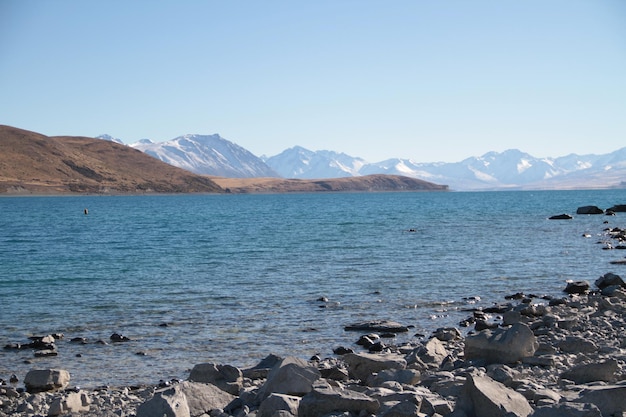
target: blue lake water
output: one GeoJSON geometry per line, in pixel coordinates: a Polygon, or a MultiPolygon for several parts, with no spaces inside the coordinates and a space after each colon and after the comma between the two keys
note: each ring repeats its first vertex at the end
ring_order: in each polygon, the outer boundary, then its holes
{"type": "Polygon", "coordinates": [[[626,216],[575,216],[576,207],[593,204],[603,208],[626,203],[625,190],[459,193],[382,193],[242,195],[27,197],[0,197],[0,344],[26,343],[29,336],[63,332],[65,338],[58,342],[59,356],[35,359],[31,350],[0,350],[0,378],[6,379],[15,372],[21,380],[29,369],[55,367],[69,370],[73,385],[88,386],[157,383],[160,379],[185,378],[193,364],[212,362],[250,367],[269,354],[327,357],[336,346],[352,347],[359,334],[344,331],[345,325],[364,320],[387,319],[414,326],[415,330],[398,338],[400,342],[443,326],[455,325],[469,314],[467,296],[480,296],[479,306],[489,305],[514,292],[560,295],[567,279],[592,281],[609,271],[626,275],[626,266],[608,264],[626,252],[601,250],[604,227],[625,227],[626,216]],[[128,336],[131,342],[98,344],[115,332],[128,336]],[[574,214],[570,221],[547,220],[552,214],[574,214]],[[88,344],[70,343],[73,337],[86,337],[88,344]],[[316,301],[327,296],[329,303],[316,301]]]}

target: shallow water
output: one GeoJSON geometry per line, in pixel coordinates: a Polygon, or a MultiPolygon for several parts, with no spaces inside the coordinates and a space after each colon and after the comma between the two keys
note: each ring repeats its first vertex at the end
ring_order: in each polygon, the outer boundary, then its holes
{"type": "Polygon", "coordinates": [[[403,342],[419,332],[427,334],[439,326],[455,325],[468,314],[468,296],[481,296],[480,305],[487,305],[517,291],[560,295],[567,279],[593,280],[607,272],[622,272],[608,261],[624,257],[621,251],[601,251],[602,230],[608,226],[625,227],[624,212],[615,216],[575,216],[577,206],[594,205],[604,208],[626,202],[624,190],[596,191],[487,192],[481,193],[420,193],[137,196],[20,197],[0,198],[0,306],[0,343],[27,343],[27,336],[63,333],[58,357],[34,359],[32,350],[0,350],[0,379],[15,373],[21,378],[33,367],[58,367],[70,370],[73,385],[88,386],[152,383],[161,379],[186,378],[192,365],[203,362],[226,363],[242,367],[251,366],[270,353],[307,358],[316,353],[329,357],[338,345],[351,347],[359,335],[342,329],[347,325],[361,320],[390,319],[416,328],[397,340],[403,342]],[[131,342],[96,344],[115,332],[128,336],[131,342]],[[566,212],[575,215],[572,221],[547,220],[549,216],[566,212]],[[89,343],[83,345],[69,342],[73,337],[86,337],[89,343]],[[324,295],[330,303],[316,301],[324,295]]]}

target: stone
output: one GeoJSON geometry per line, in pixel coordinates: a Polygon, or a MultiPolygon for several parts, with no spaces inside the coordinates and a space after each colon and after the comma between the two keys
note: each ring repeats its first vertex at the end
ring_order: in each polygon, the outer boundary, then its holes
{"type": "Polygon", "coordinates": [[[442,342],[438,338],[433,337],[423,346],[416,348],[412,353],[407,356],[407,363],[415,362],[415,359],[418,359],[425,364],[435,368],[439,368],[444,360],[449,354],[442,342]]]}
{"type": "Polygon", "coordinates": [[[533,413],[533,409],[524,396],[485,375],[469,374],[462,392],[455,409],[456,414],[457,408],[471,416],[508,417],[526,417],[533,413]]]}
{"type": "Polygon", "coordinates": [[[48,412],[48,416],[56,416],[75,413],[89,412],[90,408],[90,400],[85,392],[70,392],[67,396],[57,399],[51,403],[50,408],[48,412]]]}
{"type": "Polygon", "coordinates": [[[320,385],[313,387],[312,391],[305,395],[301,400],[298,409],[298,417],[319,417],[334,412],[349,412],[357,415],[364,411],[370,414],[376,414],[380,406],[379,401],[356,391],[320,385]]]}
{"type": "Polygon", "coordinates": [[[258,364],[251,368],[245,369],[242,372],[244,377],[252,379],[260,379],[267,378],[269,372],[276,364],[280,362],[283,358],[276,355],[270,354],[258,363],[258,364]]]}
{"type": "Polygon", "coordinates": [[[301,398],[299,397],[282,394],[270,394],[261,404],[257,413],[257,417],[273,417],[278,411],[285,411],[297,417],[298,413],[298,408],[301,398]]]}
{"type": "Polygon", "coordinates": [[[47,369],[45,370],[32,370],[28,372],[24,380],[26,390],[30,393],[59,390],[66,388],[69,384],[70,380],[70,375],[68,371],[59,369],[47,369]]]}
{"type": "Polygon", "coordinates": [[[348,366],[348,371],[350,376],[357,379],[365,382],[371,374],[387,369],[405,369],[407,365],[406,361],[402,356],[395,354],[384,354],[352,353],[344,356],[343,359],[348,366]]]}
{"type": "Polygon", "coordinates": [[[603,210],[596,206],[583,206],[578,208],[577,209],[576,214],[604,214],[604,210],[603,210]]]}
{"type": "Polygon", "coordinates": [[[191,371],[188,380],[194,382],[210,383],[227,392],[233,395],[237,395],[242,387],[243,385],[243,373],[237,368],[230,365],[220,365],[212,363],[202,363],[194,366],[191,371]]]}
{"type": "Polygon", "coordinates": [[[600,289],[603,289],[607,287],[615,286],[626,287],[626,284],[620,276],[613,273],[607,273],[600,277],[595,281],[595,285],[600,289]]]}
{"type": "Polygon", "coordinates": [[[311,391],[313,383],[321,377],[320,371],[303,360],[295,357],[286,357],[271,369],[265,382],[259,390],[258,399],[261,401],[271,394],[276,393],[301,396],[311,391]]]}
{"type": "Polygon", "coordinates": [[[590,289],[590,285],[588,281],[583,280],[581,281],[572,281],[568,282],[564,291],[565,292],[569,294],[586,294],[589,290],[590,289]]]}
{"type": "Polygon", "coordinates": [[[548,218],[551,220],[570,220],[574,218],[571,215],[563,213],[564,214],[554,215],[548,218]]]}
{"type": "Polygon", "coordinates": [[[207,414],[213,410],[222,410],[237,397],[229,393],[212,384],[187,381],[185,381],[177,385],[185,396],[190,413],[192,417],[207,414]]]}
{"type": "Polygon", "coordinates": [[[596,344],[592,341],[590,341],[578,336],[567,336],[565,339],[557,343],[557,347],[562,351],[568,353],[586,353],[597,352],[598,348],[596,344]]]}
{"type": "Polygon", "coordinates": [[[421,375],[420,371],[412,369],[385,369],[369,376],[367,380],[367,386],[381,386],[388,382],[395,382],[406,385],[415,385],[419,383],[421,379],[421,375]]]}
{"type": "Polygon", "coordinates": [[[408,331],[408,327],[400,324],[396,322],[387,320],[377,320],[373,321],[354,323],[343,328],[347,331],[368,331],[379,332],[402,333],[408,331]]]}
{"type": "Polygon", "coordinates": [[[617,360],[613,359],[609,359],[604,361],[579,365],[561,374],[561,378],[573,381],[577,384],[582,384],[597,381],[612,382],[615,378],[615,374],[619,368],[617,360]]]}
{"type": "Polygon", "coordinates": [[[504,364],[517,362],[523,359],[521,358],[533,356],[539,345],[535,336],[530,328],[526,325],[522,323],[516,323],[508,329],[490,329],[482,331],[475,335],[469,336],[465,340],[465,358],[469,360],[474,359],[484,360],[488,363],[500,363],[504,364]]]}
{"type": "Polygon", "coordinates": [[[590,403],[595,405],[599,409],[603,416],[613,416],[611,415],[621,416],[623,411],[626,410],[626,385],[608,385],[600,386],[591,386],[582,391],[580,397],[574,401],[576,402],[585,403],[590,403]]]}
{"type": "Polygon", "coordinates": [[[186,396],[182,390],[180,384],[157,391],[152,398],[142,404],[137,408],[136,417],[191,417],[191,415],[186,396]]]}
{"type": "Polygon", "coordinates": [[[594,404],[568,403],[570,402],[550,406],[537,408],[531,417],[603,417],[600,411],[594,404]]]}
{"type": "Polygon", "coordinates": [[[394,405],[388,410],[386,412],[382,413],[382,417],[414,417],[419,415],[420,411],[420,404],[416,404],[413,402],[408,401],[404,401],[398,403],[394,405]]]}

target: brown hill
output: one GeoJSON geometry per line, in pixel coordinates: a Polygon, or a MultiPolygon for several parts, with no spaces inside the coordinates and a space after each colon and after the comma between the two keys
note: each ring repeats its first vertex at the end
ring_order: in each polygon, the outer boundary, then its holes
{"type": "Polygon", "coordinates": [[[448,185],[440,185],[409,177],[390,175],[376,174],[366,176],[310,180],[270,178],[230,178],[212,177],[210,178],[228,192],[239,193],[274,193],[297,192],[370,192],[393,191],[448,191],[448,185]]]}
{"type": "Polygon", "coordinates": [[[36,133],[0,124],[0,193],[21,194],[98,193],[180,193],[203,192],[222,192],[224,191],[207,177],[194,174],[160,161],[130,147],[103,140],[83,137],[49,137],[36,133]]]}

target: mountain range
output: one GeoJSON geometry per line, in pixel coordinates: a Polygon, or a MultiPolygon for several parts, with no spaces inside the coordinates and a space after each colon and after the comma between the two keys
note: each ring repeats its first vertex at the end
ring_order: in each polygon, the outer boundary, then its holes
{"type": "MultiPolygon", "coordinates": [[[[240,146],[215,134],[211,135],[184,135],[165,142],[155,143],[145,139],[129,145],[165,162],[199,174],[241,178],[271,177],[293,179],[316,179],[354,177],[376,174],[399,175],[446,185],[452,190],[463,191],[494,190],[616,188],[626,187],[626,147],[603,155],[580,155],[572,154],[555,158],[538,158],[514,148],[503,152],[489,152],[481,156],[470,157],[459,162],[417,162],[410,159],[395,158],[373,163],[346,154],[327,150],[312,151],[296,145],[272,157],[258,157],[240,146]]],[[[104,134],[98,138],[120,142],[122,141],[104,134]]]]}
{"type": "MultiPolygon", "coordinates": [[[[263,193],[369,191],[448,191],[447,187],[414,178],[391,175],[372,175],[321,180],[287,179],[266,177],[234,178],[197,174],[162,161],[109,136],[100,139],[74,136],[47,136],[34,132],[0,124],[0,195],[87,194],[219,193],[263,193]]],[[[192,151],[206,152],[203,157],[210,155],[212,161],[216,159],[228,169],[229,161],[235,161],[246,175],[254,174],[258,168],[262,174],[270,173],[264,162],[245,151],[214,136],[201,138],[202,146],[198,149],[196,140],[181,140],[177,161],[185,161],[190,164],[197,162],[192,151]]],[[[167,152],[177,150],[171,146],[167,152]]],[[[217,164],[213,164],[210,169],[216,169],[217,164]]]]}

